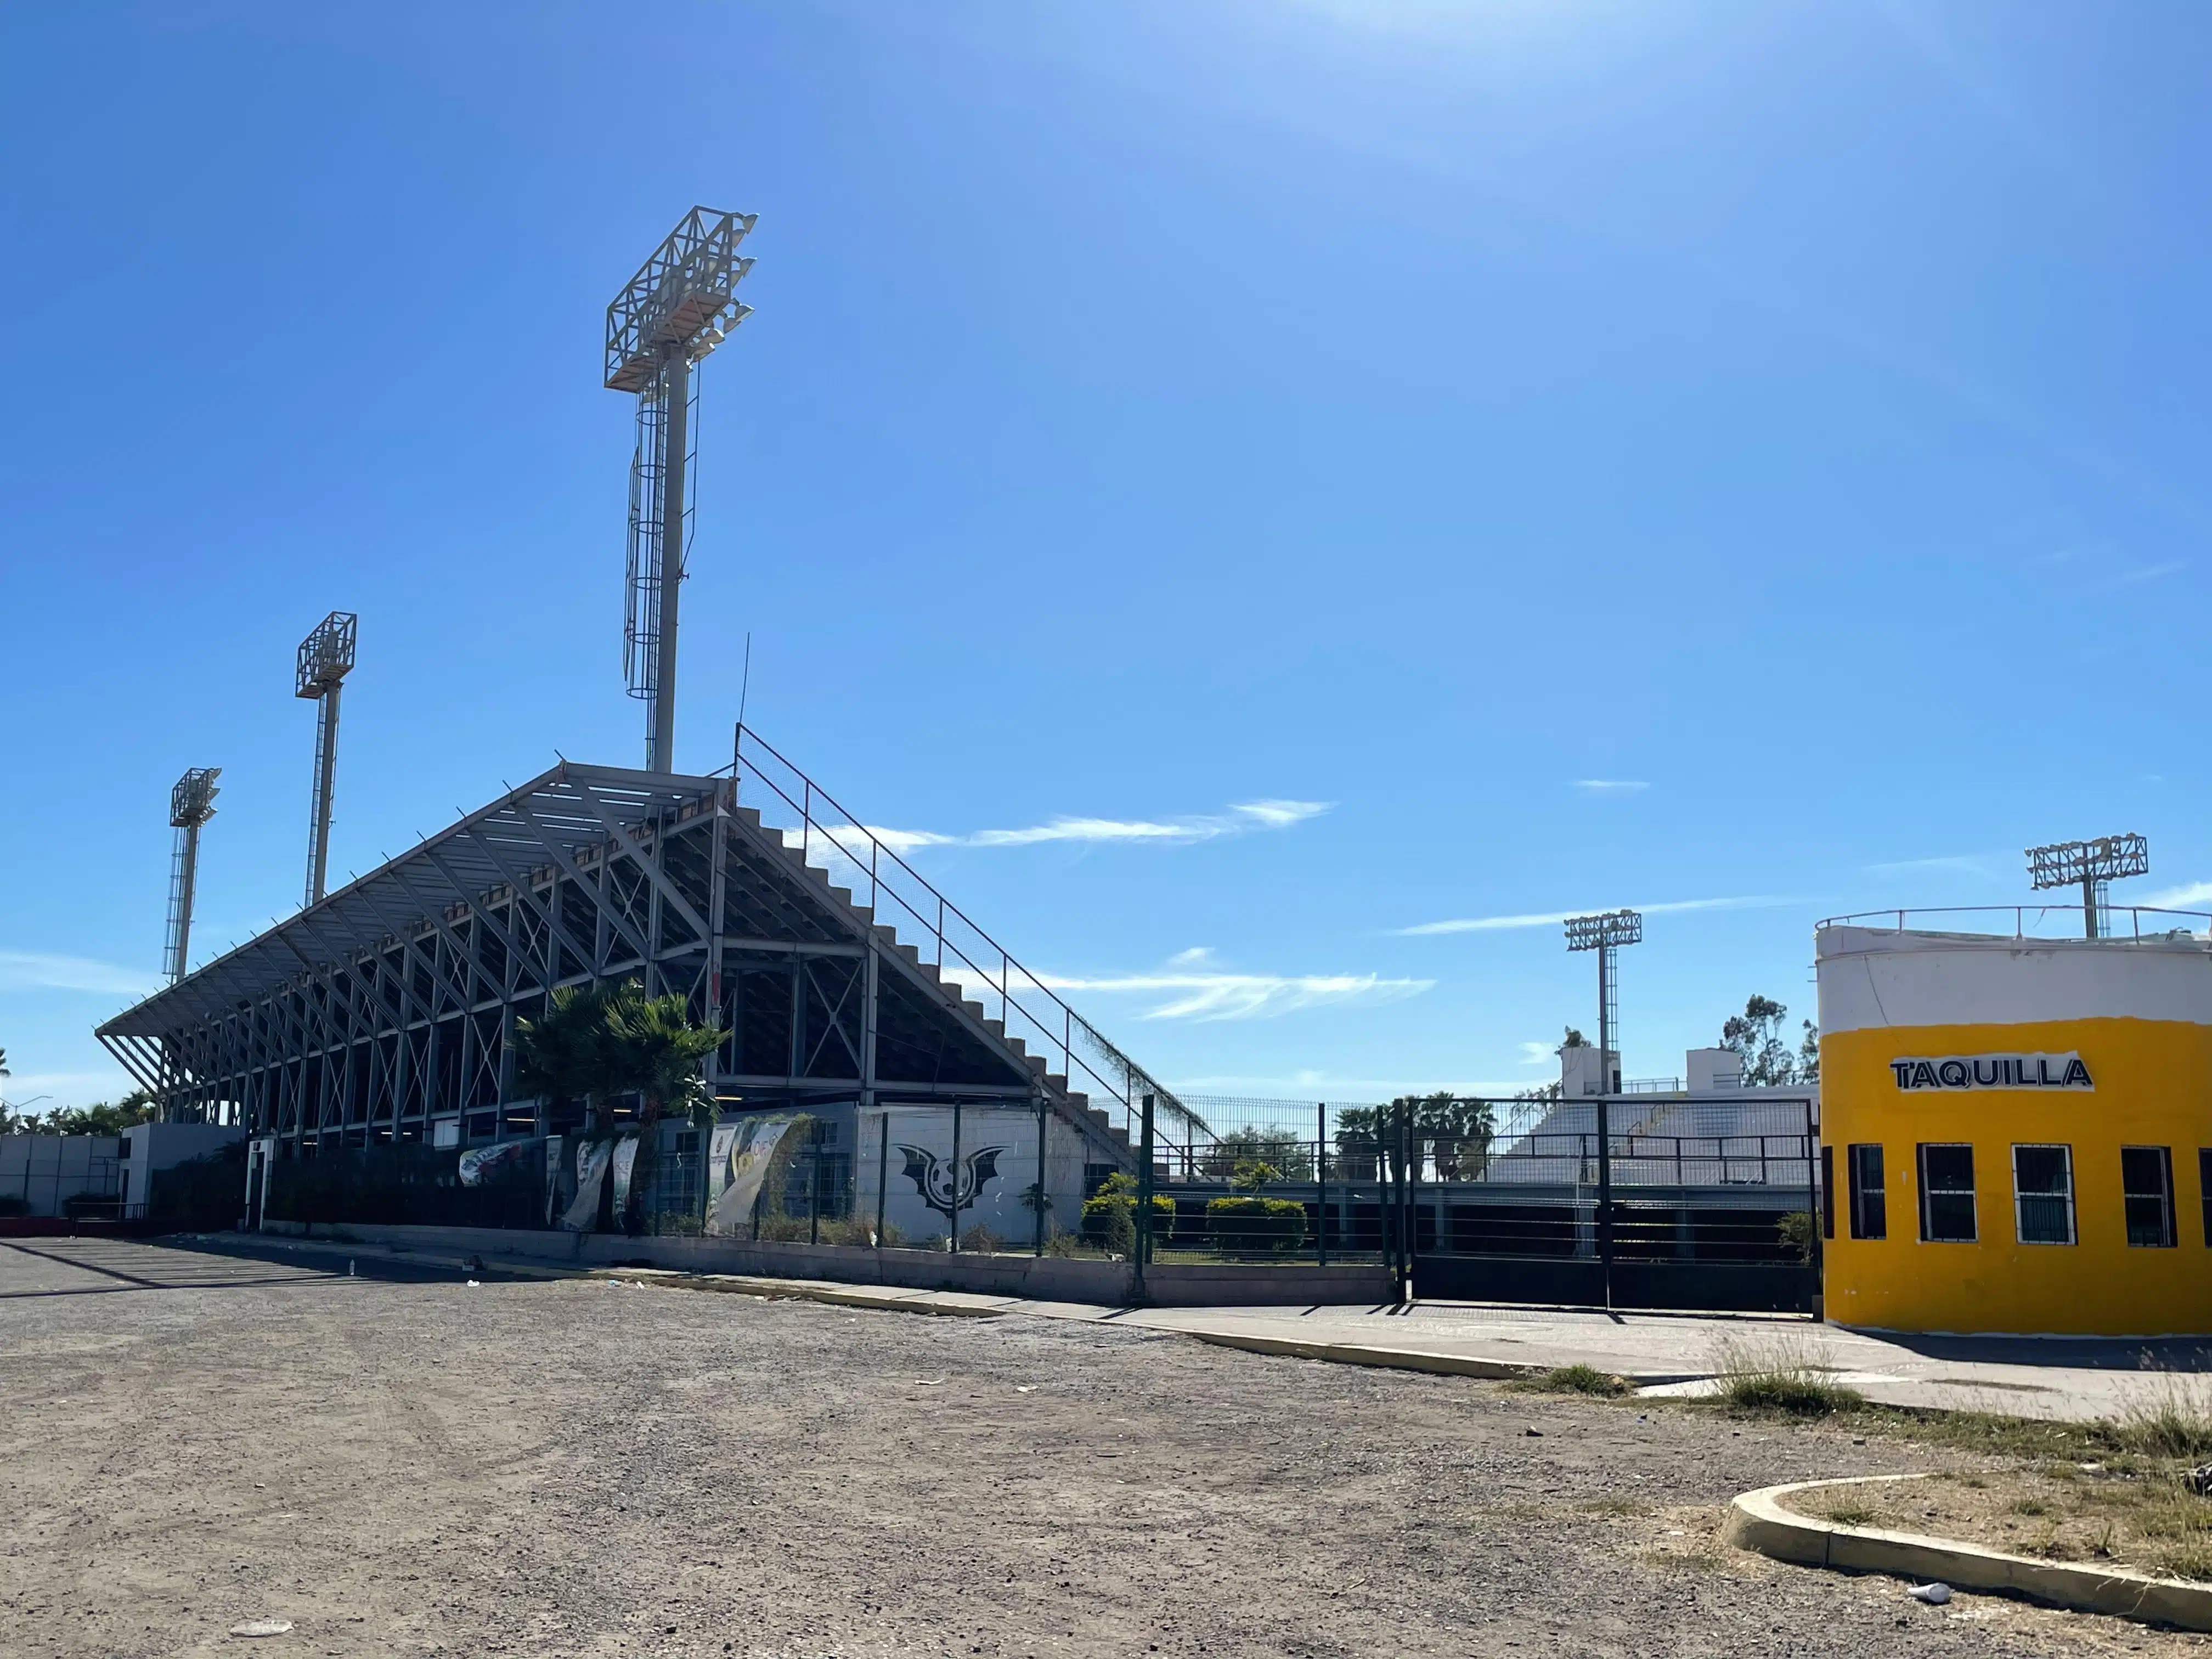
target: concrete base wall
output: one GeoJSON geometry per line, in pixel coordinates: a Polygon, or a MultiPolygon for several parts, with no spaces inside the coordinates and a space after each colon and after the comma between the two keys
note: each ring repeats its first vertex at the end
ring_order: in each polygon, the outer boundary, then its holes
{"type": "MultiPolygon", "coordinates": [[[[637,1237],[584,1233],[270,1220],[264,1231],[295,1237],[374,1243],[422,1250],[529,1259],[583,1267],[641,1264],[672,1270],[807,1279],[1117,1306],[1129,1304],[1132,1274],[1127,1264],[1097,1260],[1001,1255],[984,1256],[902,1249],[678,1237],[637,1237]]],[[[1158,1306],[1379,1304],[1393,1300],[1390,1277],[1380,1266],[1156,1264],[1147,1272],[1148,1301],[1158,1306]]]]}

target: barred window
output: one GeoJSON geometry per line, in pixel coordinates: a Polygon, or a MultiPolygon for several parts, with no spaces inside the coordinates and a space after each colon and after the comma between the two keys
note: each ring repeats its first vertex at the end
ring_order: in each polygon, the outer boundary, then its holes
{"type": "Polygon", "coordinates": [[[1978,1237],[1972,1150],[1971,1144],[1923,1144],[1917,1147],[1921,1188],[1921,1237],[1923,1242],[1975,1242],[1978,1237]]]}
{"type": "Polygon", "coordinates": [[[2161,1147],[2124,1147],[2121,1152],[2124,1201],[2128,1245],[2139,1248],[2172,1248],[2175,1243],[2170,1148],[2161,1147]]]}
{"type": "Polygon", "coordinates": [[[2015,1145],[2012,1149],[2016,1215],[2016,1237],[2021,1243],[2070,1245],[2076,1243],[2075,1206],[2069,1147],[2063,1145],[2015,1145]]]}
{"type": "Polygon", "coordinates": [[[1881,1239],[1887,1237],[1886,1197],[1883,1148],[1880,1144],[1855,1144],[1846,1147],[1850,1188],[1850,1235],[1856,1239],[1881,1239]]]}

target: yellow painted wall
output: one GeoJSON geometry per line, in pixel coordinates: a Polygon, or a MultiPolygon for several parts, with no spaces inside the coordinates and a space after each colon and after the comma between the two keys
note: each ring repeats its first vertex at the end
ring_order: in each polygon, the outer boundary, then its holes
{"type": "Polygon", "coordinates": [[[1912,1331],[2130,1335],[2212,1334],[2212,1253],[2206,1247],[2197,1149],[2212,1146],[2212,1027],[2181,1022],[2102,1018],[2032,1024],[1890,1027],[1828,1034],[1821,1038],[1822,1144],[1832,1149],[1834,1237],[1824,1242],[1826,1316],[1838,1323],[1912,1331]],[[1899,1090],[1888,1062],[1899,1057],[2076,1050],[2090,1067],[2095,1090],[1899,1090]],[[2078,1243],[2069,1247],[2017,1243],[2010,1150],[2016,1142],[2071,1146],[2078,1243]],[[1978,1243],[1921,1243],[1917,1145],[1925,1142],[1970,1142],[1974,1149],[1978,1243]],[[2166,1146],[2172,1152],[2175,1248],[2134,1248],[2126,1243],[2119,1155],[2122,1146],[2166,1146]],[[1889,1227],[1882,1241],[1850,1238],[1848,1144],[1883,1145],[1889,1227]]]}

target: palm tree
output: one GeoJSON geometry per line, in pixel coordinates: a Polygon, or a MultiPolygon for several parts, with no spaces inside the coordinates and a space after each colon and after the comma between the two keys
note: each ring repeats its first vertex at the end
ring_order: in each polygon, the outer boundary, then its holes
{"type": "Polygon", "coordinates": [[[605,1015],[605,1050],[612,1090],[639,1094],[638,1145],[630,1187],[630,1206],[634,1212],[657,1151],[659,1123],[673,1109],[702,1129],[712,1126],[720,1114],[714,1095],[702,1074],[702,1063],[718,1048],[728,1033],[718,1026],[693,1022],[687,996],[675,993],[648,998],[634,981],[625,981],[607,1000],[605,1015]]]}
{"type": "Polygon", "coordinates": [[[516,1020],[517,1075],[522,1086],[555,1107],[580,1097],[586,1104],[591,1139],[606,1138],[612,1126],[603,1120],[605,1094],[610,1092],[606,1012],[611,993],[599,987],[569,987],[554,990],[540,1018],[516,1020]]]}
{"type": "MultiPolygon", "coordinates": [[[[678,993],[648,998],[635,980],[608,987],[568,988],[554,992],[541,1018],[517,1021],[518,1077],[523,1086],[555,1102],[582,1097],[589,1117],[588,1139],[612,1141],[618,1137],[611,1114],[614,1097],[635,1092],[640,1098],[629,1207],[634,1209],[651,1168],[659,1121],[673,1109],[704,1127],[719,1115],[712,1092],[701,1076],[701,1062],[719,1047],[726,1032],[691,1021],[687,999],[678,993]]],[[[603,1185],[598,1229],[611,1231],[619,1219],[613,1211],[613,1182],[603,1185]]]]}

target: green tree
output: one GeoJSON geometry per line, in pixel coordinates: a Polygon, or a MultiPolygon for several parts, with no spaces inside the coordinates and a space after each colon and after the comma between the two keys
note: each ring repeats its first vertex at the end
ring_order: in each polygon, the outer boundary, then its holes
{"type": "MultiPolygon", "coordinates": [[[[719,1115],[712,1092],[701,1074],[701,1062],[718,1048],[726,1034],[718,1027],[695,1024],[682,994],[648,997],[633,980],[611,987],[568,988],[554,992],[539,1019],[517,1021],[518,1076],[522,1086],[556,1103],[580,1097],[586,1107],[590,1139],[617,1139],[612,1111],[616,1097],[634,1092],[640,1099],[629,1208],[636,1211],[656,1151],[657,1126],[672,1109],[704,1127],[719,1115]]],[[[614,1216],[611,1180],[603,1188],[599,1222],[602,1231],[631,1218],[614,1216]]]]}
{"type": "Polygon", "coordinates": [[[1283,1173],[1276,1165],[1262,1161],[1253,1160],[1239,1164],[1231,1175],[1230,1183],[1233,1189],[1242,1193],[1255,1194],[1283,1179],[1283,1173]]]}
{"type": "Polygon", "coordinates": [[[88,1107],[60,1109],[46,1115],[42,1132],[63,1135],[118,1136],[129,1127],[151,1121],[158,1115],[158,1108],[149,1092],[138,1089],[114,1103],[97,1103],[88,1107]]]}
{"type": "Polygon", "coordinates": [[[516,1020],[517,1079],[522,1087],[556,1109],[580,1098],[586,1109],[589,1139],[607,1139],[613,1131],[604,1102],[611,1075],[606,1011],[610,991],[598,987],[566,987],[552,992],[540,1017],[516,1020]]]}
{"type": "Polygon", "coordinates": [[[640,1125],[651,1126],[674,1112],[702,1127],[711,1126],[718,1115],[714,1095],[702,1076],[702,1062],[720,1047],[728,1033],[719,1026],[693,1022],[687,997],[677,992],[647,998],[634,981],[626,981],[605,1004],[605,1025],[610,1086],[617,1092],[635,1091],[641,1096],[640,1125]]]}
{"type": "Polygon", "coordinates": [[[1774,1000],[1755,993],[1747,1000],[1743,1015],[1729,1017],[1723,1027],[1721,1046],[1736,1054],[1742,1061],[1742,1081],[1747,1086],[1786,1086],[1817,1083],[1819,1076],[1818,1030],[1810,1020],[1801,1021],[1802,1037],[1794,1053],[1783,1035],[1788,1007],[1774,1000]]]}
{"type": "Polygon", "coordinates": [[[1338,1164],[1344,1179],[1353,1182],[1391,1177],[1401,1158],[1396,1128],[1402,1117],[1410,1120],[1411,1155],[1417,1167],[1425,1168],[1432,1159],[1437,1178],[1447,1181],[1484,1177],[1496,1133],[1495,1104],[1488,1100],[1455,1095],[1449,1091],[1397,1097],[1388,1108],[1349,1108],[1340,1115],[1336,1136],[1338,1164]]]}
{"type": "Polygon", "coordinates": [[[1270,1164],[1281,1172],[1279,1179],[1301,1182],[1313,1179],[1312,1143],[1304,1142],[1291,1128],[1240,1128],[1222,1133],[1218,1139],[1200,1152],[1196,1161],[1199,1174],[1211,1179],[1232,1178],[1239,1165],[1256,1162],[1270,1164]]]}

